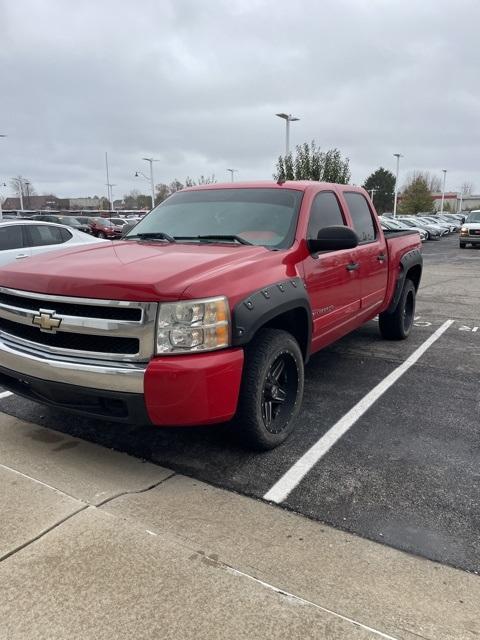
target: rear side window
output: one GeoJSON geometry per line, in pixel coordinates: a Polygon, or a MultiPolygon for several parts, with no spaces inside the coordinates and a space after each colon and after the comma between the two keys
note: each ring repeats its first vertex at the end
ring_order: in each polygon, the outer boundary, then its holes
{"type": "Polygon", "coordinates": [[[28,227],[29,241],[29,246],[40,246],[58,244],[65,242],[62,232],[62,228],[58,227],[43,225],[32,225],[28,227]]]}
{"type": "Polygon", "coordinates": [[[333,192],[320,192],[315,198],[312,204],[308,228],[307,237],[311,239],[317,238],[319,230],[322,228],[335,225],[346,225],[344,221],[338,200],[333,192]]]}
{"type": "Polygon", "coordinates": [[[64,228],[60,228],[59,230],[63,242],[66,242],[72,238],[72,236],[71,232],[64,228]]]}
{"type": "Polygon", "coordinates": [[[366,199],[361,193],[349,192],[344,194],[352,219],[354,229],[358,236],[360,242],[370,242],[375,240],[376,236],[376,229],[371,212],[366,199]]]}
{"type": "Polygon", "coordinates": [[[17,249],[23,247],[23,243],[22,230],[21,225],[7,225],[0,228],[0,250],[4,250],[17,249]]]}

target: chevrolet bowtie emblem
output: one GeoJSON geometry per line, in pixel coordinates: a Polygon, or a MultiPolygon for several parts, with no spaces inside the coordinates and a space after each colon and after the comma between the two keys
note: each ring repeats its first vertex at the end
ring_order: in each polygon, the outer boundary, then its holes
{"type": "Polygon", "coordinates": [[[33,324],[39,327],[42,332],[56,333],[56,330],[61,326],[62,319],[56,316],[54,311],[40,309],[38,314],[33,317],[33,324]]]}

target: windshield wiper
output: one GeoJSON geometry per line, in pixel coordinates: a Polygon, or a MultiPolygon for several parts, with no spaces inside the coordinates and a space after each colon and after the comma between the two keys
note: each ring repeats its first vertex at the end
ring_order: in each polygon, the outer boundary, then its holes
{"type": "Polygon", "coordinates": [[[237,242],[244,245],[252,245],[254,244],[240,236],[231,234],[207,234],[209,235],[185,236],[176,236],[175,239],[178,240],[193,240],[218,241],[237,242]]]}
{"type": "Polygon", "coordinates": [[[177,241],[173,237],[166,233],[162,232],[147,232],[143,233],[139,233],[132,235],[128,235],[123,239],[132,239],[137,238],[141,240],[162,240],[166,241],[170,243],[174,243],[177,241]]]}

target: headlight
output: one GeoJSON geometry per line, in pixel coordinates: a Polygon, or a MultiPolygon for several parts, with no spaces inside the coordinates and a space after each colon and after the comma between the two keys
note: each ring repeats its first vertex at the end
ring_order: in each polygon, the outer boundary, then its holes
{"type": "Polygon", "coordinates": [[[157,354],[165,354],[210,351],[226,347],[230,345],[230,316],[228,302],[224,296],[210,299],[180,301],[173,303],[164,303],[160,304],[159,314],[157,326],[157,341],[156,350],[157,354]]]}
{"type": "Polygon", "coordinates": [[[466,227],[462,227],[460,231],[460,234],[463,235],[468,235],[468,229],[466,227]]]}

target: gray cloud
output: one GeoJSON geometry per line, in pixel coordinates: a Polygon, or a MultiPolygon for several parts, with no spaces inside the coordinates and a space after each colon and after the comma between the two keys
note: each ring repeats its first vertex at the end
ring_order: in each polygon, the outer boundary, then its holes
{"type": "Polygon", "coordinates": [[[358,184],[379,165],[394,168],[393,152],[403,152],[402,173],[421,168],[436,172],[448,168],[447,188],[456,189],[465,180],[473,181],[480,191],[480,135],[477,123],[480,101],[477,79],[480,60],[477,31],[480,15],[480,5],[476,0],[436,1],[333,0],[288,2],[279,0],[139,1],[135,3],[81,0],[72,4],[55,0],[0,1],[0,132],[9,136],[0,140],[0,182],[20,173],[29,177],[40,192],[51,191],[63,196],[105,193],[104,152],[108,150],[116,197],[135,187],[147,191],[149,186],[132,178],[136,169],[142,169],[142,155],[152,155],[160,160],[155,167],[157,182],[215,172],[218,179],[227,179],[226,167],[238,167],[241,179],[270,178],[277,155],[283,151],[284,125],[274,114],[279,110],[293,112],[302,119],[292,126],[292,143],[314,139],[324,148],[336,146],[351,159],[353,179],[358,184]]]}

